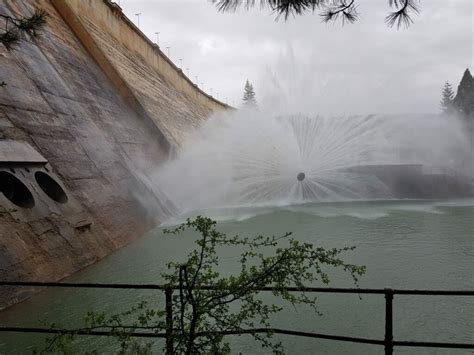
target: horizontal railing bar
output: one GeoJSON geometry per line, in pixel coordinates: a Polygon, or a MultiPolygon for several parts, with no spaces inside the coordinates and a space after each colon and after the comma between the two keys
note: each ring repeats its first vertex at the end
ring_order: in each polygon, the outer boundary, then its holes
{"type": "Polygon", "coordinates": [[[474,349],[474,344],[458,343],[451,343],[433,342],[429,342],[409,341],[395,341],[393,342],[394,346],[411,347],[423,347],[444,348],[448,348],[469,349],[474,349]]]}
{"type": "Polygon", "coordinates": [[[451,296],[449,295],[458,296],[474,296],[474,291],[468,290],[395,290],[397,289],[393,290],[394,294],[405,295],[437,295],[444,296],[442,295],[451,296]]]}
{"type": "MultiPolygon", "coordinates": [[[[151,284],[114,284],[92,283],[72,283],[52,282],[0,281],[0,286],[33,287],[47,287],[70,288],[86,288],[109,289],[137,289],[164,290],[169,287],[175,290],[179,290],[179,286],[174,286],[151,284]]],[[[338,288],[314,287],[307,287],[303,288],[295,287],[286,287],[285,290],[292,292],[298,292],[302,291],[307,292],[334,293],[376,294],[385,294],[386,289],[338,288]]],[[[406,295],[429,295],[474,296],[474,290],[422,290],[408,289],[404,290],[398,289],[393,289],[393,294],[406,295]]],[[[220,287],[212,286],[202,286],[198,289],[205,290],[220,290],[220,287]]],[[[268,287],[255,288],[256,291],[274,291],[278,288],[268,287]]]]}
{"type": "MultiPolygon", "coordinates": [[[[274,328],[258,328],[252,329],[229,331],[212,332],[213,334],[232,335],[240,335],[260,333],[272,333],[302,337],[315,338],[333,340],[356,343],[361,343],[379,345],[384,345],[384,341],[375,339],[332,335],[274,328]]],[[[17,327],[6,327],[0,326],[0,332],[14,332],[25,333],[48,334],[71,334],[89,336],[111,336],[110,331],[99,331],[77,330],[39,328],[17,327]]],[[[413,347],[455,348],[460,349],[474,349],[474,344],[458,343],[427,342],[405,341],[393,341],[394,346],[413,347]]],[[[166,333],[124,332],[123,334],[131,337],[152,338],[166,338],[166,333]]],[[[204,336],[211,333],[205,332],[198,332],[196,336],[204,336]]]]}
{"type": "MultiPolygon", "coordinates": [[[[329,335],[325,334],[314,333],[273,328],[258,328],[254,329],[249,329],[230,331],[224,331],[212,332],[211,334],[233,335],[240,335],[260,333],[268,333],[283,334],[304,337],[317,338],[350,342],[383,345],[383,340],[370,339],[353,337],[329,335]]],[[[0,332],[38,333],[41,334],[73,334],[80,335],[103,336],[111,336],[110,331],[90,331],[80,330],[78,331],[63,329],[34,328],[22,327],[4,327],[0,326],[0,332]]],[[[140,333],[134,332],[119,333],[122,334],[134,337],[161,338],[166,338],[166,333],[148,333],[144,332],[140,333]]],[[[198,332],[195,336],[204,336],[210,334],[211,332],[198,332]]]]}
{"type": "MultiPolygon", "coordinates": [[[[270,292],[278,290],[285,290],[291,292],[298,292],[321,293],[341,293],[374,294],[384,294],[384,289],[370,289],[348,288],[337,288],[315,287],[306,287],[302,288],[298,287],[287,287],[283,288],[269,287],[262,287],[260,288],[256,288],[250,289],[257,291],[270,292]]],[[[217,287],[208,286],[206,287],[201,287],[201,289],[206,290],[217,290],[221,289],[217,287]]]]}
{"type": "Polygon", "coordinates": [[[7,281],[0,281],[0,286],[30,287],[42,287],[65,288],[85,288],[108,289],[138,289],[161,290],[165,290],[166,286],[162,285],[150,284],[112,284],[90,283],[73,283],[51,282],[29,282],[7,281]]]}
{"type": "MultiPolygon", "coordinates": [[[[375,339],[341,336],[317,333],[290,330],[275,328],[258,328],[254,329],[229,331],[225,331],[217,332],[218,334],[227,335],[238,335],[260,333],[271,333],[289,335],[303,337],[316,338],[334,340],[357,343],[362,343],[379,345],[383,345],[385,341],[375,339]]],[[[201,332],[196,335],[201,336],[206,335],[211,333],[201,332]]]]}
{"type": "MultiPolygon", "coordinates": [[[[0,332],[28,333],[47,334],[55,334],[59,335],[64,334],[71,334],[91,336],[113,336],[110,331],[99,331],[77,330],[58,329],[22,327],[8,327],[0,326],[0,332]]],[[[164,333],[129,332],[119,333],[125,335],[132,337],[151,338],[166,338],[166,334],[164,333]]]]}

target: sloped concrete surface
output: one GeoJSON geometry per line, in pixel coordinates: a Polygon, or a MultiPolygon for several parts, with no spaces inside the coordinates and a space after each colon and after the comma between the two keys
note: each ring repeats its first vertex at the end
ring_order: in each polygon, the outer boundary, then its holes
{"type": "MultiPolygon", "coordinates": [[[[156,133],[154,124],[173,145],[179,145],[185,134],[204,121],[214,109],[182,92],[132,52],[123,47],[117,40],[98,30],[93,23],[87,23],[88,29],[125,80],[147,112],[135,110],[109,79],[49,0],[5,0],[0,3],[0,12],[16,16],[32,14],[35,8],[45,9],[48,13],[47,24],[39,37],[22,42],[12,51],[0,46],[0,79],[8,84],[0,90],[0,156],[8,156],[5,142],[16,142],[20,145],[32,147],[29,154],[43,157],[49,164],[36,165],[26,158],[14,164],[5,157],[0,160],[0,169],[7,178],[11,174],[29,190],[34,200],[34,208],[23,208],[11,202],[12,196],[6,196],[15,189],[0,185],[0,279],[47,281],[59,280],[84,267],[93,263],[157,226],[172,206],[166,205],[166,191],[159,199],[149,188],[148,175],[168,159],[169,148],[156,133]],[[68,197],[66,204],[54,201],[38,185],[34,174],[39,170],[50,175],[64,190],[68,197]]],[[[28,297],[33,290],[15,290],[3,288],[0,292],[0,309],[28,297]]]]}

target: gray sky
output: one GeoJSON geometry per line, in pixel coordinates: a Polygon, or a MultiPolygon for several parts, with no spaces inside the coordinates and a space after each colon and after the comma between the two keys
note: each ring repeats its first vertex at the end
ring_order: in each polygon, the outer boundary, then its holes
{"type": "Polygon", "coordinates": [[[159,32],[160,46],[165,53],[170,45],[171,58],[178,66],[182,57],[184,71],[189,68],[192,81],[197,76],[207,92],[212,88],[215,96],[234,105],[240,106],[244,84],[247,77],[254,85],[258,100],[262,106],[274,108],[277,112],[294,111],[332,115],[341,114],[438,112],[441,88],[446,80],[456,88],[465,69],[473,69],[474,19],[472,0],[437,0],[421,1],[421,14],[414,17],[415,23],[408,29],[397,30],[385,27],[384,18],[389,9],[387,0],[369,0],[359,1],[360,20],[353,25],[323,24],[317,14],[309,14],[276,22],[274,14],[268,9],[240,10],[236,13],[219,13],[208,0],[121,0],[121,6],[130,19],[136,23],[136,13],[140,13],[140,29],[156,42],[155,32],[159,32]]]}

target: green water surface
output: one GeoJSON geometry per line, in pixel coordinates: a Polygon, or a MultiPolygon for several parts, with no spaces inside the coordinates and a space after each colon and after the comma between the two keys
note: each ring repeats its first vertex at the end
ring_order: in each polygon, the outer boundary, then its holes
{"type": "MultiPolygon", "coordinates": [[[[406,289],[474,289],[474,199],[447,201],[380,201],[312,204],[278,207],[231,208],[197,212],[219,220],[218,229],[231,234],[250,235],[280,235],[291,230],[295,238],[326,247],[357,246],[356,250],[345,254],[345,260],[367,266],[367,272],[360,282],[360,287],[381,288],[388,287],[406,289]]],[[[0,313],[0,325],[25,326],[40,326],[54,322],[71,327],[80,326],[86,310],[103,310],[112,312],[126,309],[142,300],[162,305],[164,296],[160,291],[49,289],[26,301],[0,313]]],[[[474,297],[416,296],[399,296],[394,299],[394,336],[396,340],[405,340],[474,343],[474,297]]],[[[306,309],[296,309],[290,306],[272,321],[276,327],[332,334],[383,339],[384,332],[384,298],[379,295],[337,295],[321,294],[319,298],[322,317],[306,309]]],[[[179,237],[165,236],[159,228],[146,236],[66,280],[71,282],[136,283],[159,283],[167,261],[183,259],[193,245],[190,235],[179,237]]],[[[322,354],[326,353],[383,354],[383,347],[285,336],[280,336],[289,354],[322,354]]],[[[0,354],[28,354],[45,340],[42,336],[7,333],[0,333],[0,354]]],[[[114,353],[118,347],[109,340],[88,337],[80,340],[75,352],[84,353],[98,347],[103,354],[114,353]]],[[[228,337],[236,353],[251,354],[266,353],[248,336],[228,337]]],[[[394,353],[423,354],[470,354],[465,350],[453,350],[398,348],[394,353]]],[[[221,253],[223,272],[230,273],[235,269],[237,253],[229,248],[221,253]]],[[[351,281],[343,273],[334,273],[331,287],[353,287],[351,281]]],[[[162,342],[158,340],[154,348],[156,353],[161,353],[162,342]]],[[[178,223],[183,217],[167,224],[178,223]]]]}

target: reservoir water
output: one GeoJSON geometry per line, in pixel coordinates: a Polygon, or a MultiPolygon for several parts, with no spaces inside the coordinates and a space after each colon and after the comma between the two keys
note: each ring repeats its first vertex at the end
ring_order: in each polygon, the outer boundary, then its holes
{"type": "MultiPolygon", "coordinates": [[[[381,288],[388,287],[404,289],[474,290],[474,199],[436,201],[406,200],[326,203],[273,207],[232,208],[198,212],[219,221],[218,228],[224,232],[245,236],[262,235],[279,235],[292,231],[295,238],[326,247],[356,246],[355,250],[344,255],[344,260],[367,266],[367,272],[360,281],[360,287],[381,288]]],[[[161,305],[164,295],[159,291],[101,290],[66,289],[58,290],[49,289],[25,301],[0,313],[0,325],[25,326],[43,326],[52,322],[69,327],[80,327],[86,311],[91,310],[112,312],[126,309],[145,299],[161,305]]],[[[394,336],[396,340],[405,340],[474,343],[474,299],[469,297],[421,296],[400,296],[394,299],[394,336]]],[[[384,332],[384,298],[379,295],[338,295],[320,294],[319,301],[320,316],[306,309],[289,307],[273,320],[276,327],[332,334],[383,339],[384,332]]],[[[66,280],[72,282],[160,283],[160,273],[165,272],[165,262],[183,258],[193,246],[189,236],[165,236],[159,228],[139,240],[66,280]]],[[[289,354],[319,354],[323,353],[382,354],[384,347],[281,336],[289,354]]],[[[0,333],[0,354],[26,354],[42,344],[44,336],[0,333]]],[[[100,346],[100,354],[114,353],[116,346],[108,340],[88,337],[80,339],[75,352],[84,353],[100,346]]],[[[266,353],[249,336],[229,338],[236,353],[251,354],[266,353]]],[[[458,350],[396,348],[395,353],[420,354],[467,354],[473,352],[458,350]]],[[[224,250],[222,256],[224,272],[232,272],[237,255],[230,250],[224,250]]],[[[332,278],[331,287],[353,287],[346,275],[337,272],[332,278]]],[[[160,353],[162,342],[156,341],[155,352],[160,353]]]]}

